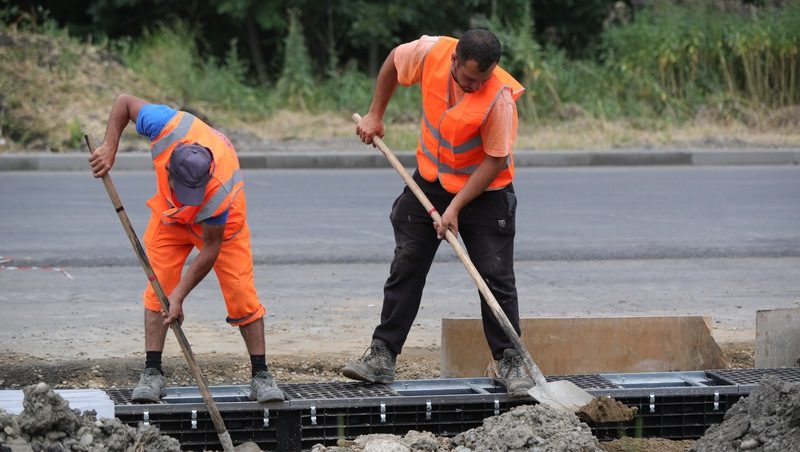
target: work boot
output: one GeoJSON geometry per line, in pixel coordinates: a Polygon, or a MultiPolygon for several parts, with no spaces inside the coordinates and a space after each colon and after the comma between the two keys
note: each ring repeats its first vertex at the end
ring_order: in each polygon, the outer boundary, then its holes
{"type": "Polygon", "coordinates": [[[249,399],[261,403],[285,400],[285,396],[277,386],[275,381],[271,374],[268,370],[259,370],[251,380],[249,399]]]}
{"type": "Polygon", "coordinates": [[[131,401],[138,403],[158,403],[162,397],[166,396],[166,379],[163,373],[159,369],[147,367],[143,371],[138,384],[132,392],[131,401]]]}
{"type": "Polygon", "coordinates": [[[396,355],[390,351],[385,342],[375,338],[359,360],[350,362],[344,367],[342,372],[345,377],[361,381],[372,383],[379,383],[388,384],[394,382],[396,355]]]}
{"type": "Polygon", "coordinates": [[[533,387],[533,382],[526,372],[523,360],[517,350],[509,348],[504,350],[503,357],[499,362],[499,378],[506,388],[509,397],[515,399],[528,397],[528,390],[533,387]]]}

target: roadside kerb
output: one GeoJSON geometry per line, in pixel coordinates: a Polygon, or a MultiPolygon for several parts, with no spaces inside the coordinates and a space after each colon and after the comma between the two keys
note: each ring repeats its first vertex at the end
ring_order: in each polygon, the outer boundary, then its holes
{"type": "Polygon", "coordinates": [[[693,164],[698,165],[773,165],[800,164],[800,150],[764,150],[756,153],[748,152],[726,151],[698,151],[693,154],[693,164]]]}
{"type": "MultiPolygon", "coordinates": [[[[516,151],[515,164],[519,167],[628,166],[701,165],[800,165],[800,150],[792,149],[759,150],[755,150],[639,151],[516,151]]],[[[376,152],[244,152],[239,155],[241,166],[246,169],[378,168],[388,168],[389,164],[382,155],[376,152]]],[[[86,155],[79,153],[51,154],[42,153],[0,154],[0,171],[88,171],[88,161],[86,155]]],[[[117,155],[114,169],[118,171],[145,170],[153,167],[148,153],[124,153],[117,155]]],[[[412,168],[416,165],[414,152],[399,152],[398,157],[405,166],[412,168]]]]}

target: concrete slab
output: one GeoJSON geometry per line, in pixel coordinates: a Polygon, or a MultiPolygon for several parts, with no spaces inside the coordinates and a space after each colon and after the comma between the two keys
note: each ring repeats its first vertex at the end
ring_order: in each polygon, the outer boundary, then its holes
{"type": "MultiPolygon", "coordinates": [[[[590,374],[604,372],[637,372],[699,370],[729,367],[720,349],[712,337],[709,318],[697,316],[667,316],[663,317],[555,318],[521,318],[522,339],[533,358],[546,375],[590,374]]],[[[480,319],[444,318],[442,322],[441,361],[441,377],[468,377],[484,375],[491,359],[480,319]]]]}
{"type": "Polygon", "coordinates": [[[756,334],[755,367],[763,368],[800,367],[800,308],[791,308],[787,309],[759,310],[756,316],[756,334]]]}

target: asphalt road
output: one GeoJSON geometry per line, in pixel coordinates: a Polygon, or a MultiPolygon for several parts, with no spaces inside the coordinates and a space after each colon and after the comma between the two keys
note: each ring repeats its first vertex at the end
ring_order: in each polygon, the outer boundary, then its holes
{"type": "MultiPolygon", "coordinates": [[[[793,167],[661,167],[645,168],[519,169],[515,184],[519,199],[516,252],[517,261],[563,260],[766,257],[800,257],[800,169],[793,167]]],[[[384,263],[391,257],[393,241],[388,215],[392,202],[402,187],[402,180],[391,170],[250,170],[245,175],[255,263],[384,263]]],[[[0,178],[0,210],[0,255],[14,257],[19,265],[100,266],[137,264],[101,183],[87,174],[27,172],[3,174],[0,178]]],[[[142,236],[149,214],[144,202],[154,192],[151,172],[122,172],[112,177],[137,232],[142,236]]],[[[453,254],[440,251],[440,259],[453,260],[453,254]]]]}
{"type": "MultiPolygon", "coordinates": [[[[664,167],[549,169],[520,168],[515,183],[519,200],[516,251],[516,268],[522,316],[712,315],[722,337],[752,338],[756,310],[796,306],[800,298],[800,168],[783,166],[749,167],[664,167]]],[[[0,271],[0,342],[5,351],[46,357],[126,355],[141,350],[141,291],[146,282],[101,183],[82,173],[7,172],[0,175],[0,256],[15,259],[0,271]],[[74,278],[48,270],[9,270],[10,265],[60,266],[74,278]]],[[[381,293],[393,247],[388,215],[391,204],[403,185],[392,170],[252,170],[245,173],[258,290],[269,311],[268,343],[285,351],[356,350],[366,345],[379,313],[381,293]]],[[[478,315],[476,290],[452,252],[444,244],[431,273],[418,323],[409,338],[409,345],[437,345],[439,318],[478,315]]],[[[222,352],[241,349],[241,338],[222,321],[225,313],[213,275],[197,287],[187,302],[187,334],[200,350],[222,352]]],[[[144,202],[153,192],[153,175],[147,172],[123,172],[112,176],[138,233],[143,234],[148,214],[144,202]]]]}

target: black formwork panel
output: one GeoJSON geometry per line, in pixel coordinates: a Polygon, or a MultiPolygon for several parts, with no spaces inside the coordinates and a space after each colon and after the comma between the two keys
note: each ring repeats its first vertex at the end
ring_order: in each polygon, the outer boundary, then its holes
{"type": "Polygon", "coordinates": [[[532,402],[530,401],[514,402],[455,403],[439,404],[431,403],[429,412],[427,404],[421,405],[387,406],[383,408],[377,406],[350,408],[328,408],[317,410],[314,417],[304,410],[302,417],[302,449],[309,449],[315,444],[320,443],[327,446],[334,445],[338,439],[352,440],[361,435],[382,433],[403,436],[410,430],[427,431],[437,435],[450,437],[482,425],[484,419],[495,415],[504,413],[516,406],[532,402]]]}
{"type": "Polygon", "coordinates": [[[725,412],[743,396],[739,394],[695,394],[696,395],[657,396],[651,404],[651,397],[636,397],[632,398],[616,397],[618,401],[628,406],[638,408],[637,416],[632,420],[627,422],[599,423],[587,423],[596,437],[601,441],[617,439],[623,437],[651,438],[656,437],[675,440],[692,439],[700,438],[710,426],[722,422],[725,412]]]}
{"type": "MultiPolygon", "coordinates": [[[[532,399],[520,401],[508,400],[503,388],[474,379],[466,385],[443,386],[434,381],[409,381],[407,386],[366,385],[359,383],[286,384],[280,386],[289,399],[285,402],[263,406],[231,396],[216,398],[222,416],[235,444],[254,440],[262,449],[287,451],[308,450],[315,444],[335,445],[338,439],[352,440],[361,435],[377,433],[404,435],[410,430],[427,431],[440,436],[452,436],[482,425],[484,419],[506,412],[516,406],[535,403],[532,399]],[[477,393],[471,392],[476,385],[482,390],[477,393]]],[[[592,432],[599,440],[611,440],[623,437],[661,438],[678,440],[700,438],[710,426],[721,422],[726,411],[741,398],[757,387],[758,381],[766,374],[778,375],[786,381],[800,381],[800,369],[728,369],[704,372],[710,385],[684,385],[679,387],[625,388],[599,375],[548,377],[550,381],[564,379],[571,381],[596,396],[610,395],[624,404],[637,407],[638,414],[631,422],[589,423],[592,432]]],[[[144,421],[143,412],[149,409],[148,422],[159,426],[161,432],[179,439],[185,450],[219,449],[219,440],[210,418],[199,398],[179,403],[138,406],[130,404],[130,389],[107,391],[118,407],[117,417],[131,426],[144,421]]]]}
{"type": "MultiPolygon", "coordinates": [[[[147,422],[158,427],[161,434],[168,435],[180,441],[183,450],[199,450],[214,449],[221,450],[221,444],[212,420],[207,412],[197,410],[194,419],[191,413],[176,412],[172,413],[149,413],[147,422]]],[[[270,412],[269,418],[269,426],[265,426],[263,412],[259,411],[231,411],[221,412],[225,425],[235,444],[251,441],[257,442],[262,449],[277,450],[279,445],[278,424],[286,417],[299,418],[299,414],[292,413],[270,412]]],[[[124,423],[132,426],[136,426],[143,422],[142,415],[121,414],[116,416],[124,423]]],[[[296,430],[298,426],[296,421],[291,427],[296,430]]]]}

